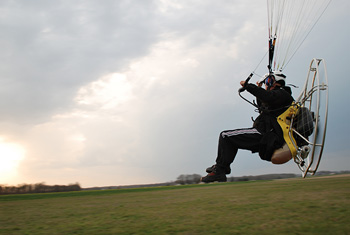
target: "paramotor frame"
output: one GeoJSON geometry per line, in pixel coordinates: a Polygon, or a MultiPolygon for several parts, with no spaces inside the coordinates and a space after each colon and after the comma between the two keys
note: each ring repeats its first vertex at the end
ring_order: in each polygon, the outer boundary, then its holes
{"type": "MultiPolygon", "coordinates": [[[[298,126],[297,117],[291,124],[289,134],[295,137],[296,140],[293,144],[297,151],[294,161],[302,172],[304,178],[308,173],[314,175],[319,167],[324,147],[326,134],[328,111],[328,81],[326,65],[324,59],[317,59],[313,58],[310,64],[304,87],[296,102],[299,106],[299,109],[304,108],[306,114],[299,118],[308,118],[307,111],[311,115],[313,124],[310,130],[303,129],[298,126]]],[[[308,121],[306,120],[302,120],[304,126],[308,121]]]]}

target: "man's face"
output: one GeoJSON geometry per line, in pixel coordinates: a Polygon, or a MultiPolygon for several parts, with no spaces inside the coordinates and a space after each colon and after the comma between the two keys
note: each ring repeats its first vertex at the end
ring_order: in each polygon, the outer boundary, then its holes
{"type": "Polygon", "coordinates": [[[273,75],[271,75],[267,77],[264,82],[265,86],[266,91],[267,90],[270,90],[273,86],[275,82],[275,79],[273,75]]]}

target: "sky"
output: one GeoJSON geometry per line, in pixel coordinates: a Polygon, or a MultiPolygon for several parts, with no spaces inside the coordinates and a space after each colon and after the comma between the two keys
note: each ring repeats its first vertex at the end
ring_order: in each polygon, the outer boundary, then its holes
{"type": "MultiPolygon", "coordinates": [[[[205,169],[215,163],[218,138],[220,131],[252,126],[251,117],[257,116],[254,108],[238,96],[239,82],[247,77],[257,66],[267,50],[267,13],[265,1],[223,0],[118,0],[92,1],[0,0],[0,162],[0,184],[15,185],[25,183],[65,184],[78,183],[83,187],[156,183],[174,181],[180,174],[196,174],[205,175],[205,169]]],[[[289,82],[300,88],[292,88],[295,98],[301,91],[312,58],[323,58],[326,62],[329,81],[329,114],[326,143],[319,170],[350,170],[349,141],[350,126],[347,121],[350,113],[347,103],[350,98],[345,86],[350,72],[348,58],[349,52],[348,39],[350,31],[346,24],[350,21],[350,2],[346,0],[334,0],[284,71],[289,82]]],[[[236,176],[278,173],[301,173],[293,160],[283,165],[275,165],[260,159],[258,155],[241,149],[233,163],[231,176],[236,176]]],[[[267,58],[255,72],[262,74],[267,72],[267,58]]],[[[252,82],[258,81],[259,77],[254,76],[252,82]]]]}

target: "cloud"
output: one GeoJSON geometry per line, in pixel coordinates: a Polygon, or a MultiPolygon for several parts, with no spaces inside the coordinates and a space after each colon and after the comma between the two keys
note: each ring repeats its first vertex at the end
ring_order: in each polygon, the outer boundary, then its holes
{"type": "Polygon", "coordinates": [[[126,76],[122,74],[114,73],[115,74],[110,74],[103,77],[97,81],[93,82],[86,86],[80,88],[77,95],[76,100],[77,104],[88,105],[97,105],[101,107],[101,109],[106,109],[117,106],[120,103],[126,102],[127,100],[131,98],[131,86],[126,80],[126,76]]]}
{"type": "MultiPolygon", "coordinates": [[[[72,109],[64,113],[54,115],[51,120],[32,128],[26,137],[26,143],[30,143],[28,148],[33,150],[28,153],[27,160],[22,161],[22,172],[31,172],[35,171],[42,175],[41,171],[64,171],[70,169],[76,172],[84,171],[84,167],[97,167],[101,168],[115,166],[116,173],[122,169],[129,169],[134,172],[141,168],[146,169],[159,169],[153,175],[157,178],[161,178],[165,174],[169,175],[168,180],[176,178],[179,173],[177,168],[171,168],[181,162],[188,162],[182,169],[190,173],[194,163],[204,157],[203,150],[195,150],[195,145],[208,144],[203,142],[202,136],[208,135],[209,128],[203,128],[210,125],[213,120],[222,118],[207,107],[217,106],[217,113],[227,105],[232,106],[238,103],[232,98],[230,87],[225,83],[231,78],[219,77],[209,69],[209,65],[214,63],[218,66],[228,58],[225,47],[213,47],[210,43],[196,47],[189,47],[186,38],[171,38],[167,37],[153,46],[148,55],[136,60],[121,72],[106,74],[84,86],[77,91],[72,109]],[[216,103],[218,98],[227,99],[227,95],[229,100],[216,103]],[[221,88],[212,92],[207,91],[212,87],[221,88]],[[40,143],[46,143],[42,148],[40,143]]],[[[208,141],[212,142],[212,138],[204,138],[208,141]]],[[[212,144],[214,150],[216,144],[212,144]]],[[[224,72],[218,71],[219,75],[224,72]]]]}
{"type": "Polygon", "coordinates": [[[133,58],[144,55],[157,37],[156,26],[153,22],[155,15],[151,10],[154,6],[152,2],[143,2],[133,6],[129,1],[107,2],[103,4],[98,4],[91,1],[69,4],[65,1],[46,3],[37,0],[28,5],[24,1],[10,2],[2,8],[6,14],[2,17],[1,48],[4,52],[1,56],[3,72],[1,77],[2,85],[0,108],[8,110],[2,119],[13,120],[14,116],[20,122],[42,122],[54,113],[69,106],[76,90],[100,76],[124,66],[133,58]]]}

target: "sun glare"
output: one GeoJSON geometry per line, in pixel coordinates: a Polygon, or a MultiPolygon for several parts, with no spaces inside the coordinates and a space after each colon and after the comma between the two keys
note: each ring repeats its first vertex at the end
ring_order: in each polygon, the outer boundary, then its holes
{"type": "Polygon", "coordinates": [[[24,151],[22,147],[16,144],[12,143],[7,143],[3,141],[0,138],[0,183],[7,183],[2,181],[10,178],[15,175],[16,175],[19,163],[24,156],[24,151]]]}

